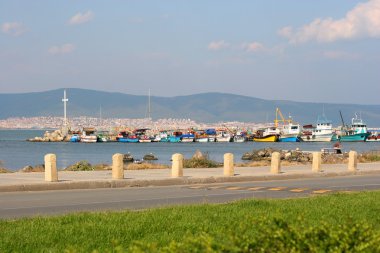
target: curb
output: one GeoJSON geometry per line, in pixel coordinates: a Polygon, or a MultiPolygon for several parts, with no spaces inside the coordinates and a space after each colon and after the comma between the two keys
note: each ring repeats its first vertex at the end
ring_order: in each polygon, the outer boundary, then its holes
{"type": "Polygon", "coordinates": [[[59,182],[47,182],[35,184],[21,184],[0,186],[0,192],[13,192],[36,191],[63,190],[86,189],[117,188],[138,187],[161,186],[189,185],[198,184],[208,184],[217,183],[238,182],[261,181],[279,180],[300,179],[314,178],[347,176],[358,175],[369,175],[380,174],[380,170],[371,170],[373,171],[339,172],[331,172],[327,173],[325,172],[305,174],[290,174],[288,175],[284,174],[276,175],[254,176],[219,177],[197,178],[184,177],[180,178],[171,178],[159,180],[132,180],[128,179],[114,180],[79,181],[73,181],[69,182],[65,181],[59,182]]]}

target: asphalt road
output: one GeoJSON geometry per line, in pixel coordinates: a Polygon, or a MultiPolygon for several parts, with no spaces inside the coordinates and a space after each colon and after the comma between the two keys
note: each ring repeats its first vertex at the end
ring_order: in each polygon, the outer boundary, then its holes
{"type": "Polygon", "coordinates": [[[132,209],[140,209],[165,206],[198,203],[222,203],[241,199],[254,198],[291,198],[325,194],[337,192],[372,190],[380,190],[380,175],[357,175],[355,176],[286,180],[231,183],[200,185],[168,186],[164,187],[146,187],[106,189],[78,190],[68,190],[33,192],[16,192],[0,193],[0,218],[6,219],[42,215],[54,215],[75,212],[132,209]]]}

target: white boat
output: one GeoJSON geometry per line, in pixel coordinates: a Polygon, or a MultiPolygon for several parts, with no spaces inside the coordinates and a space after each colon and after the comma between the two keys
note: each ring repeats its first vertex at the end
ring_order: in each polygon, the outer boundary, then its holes
{"type": "Polygon", "coordinates": [[[320,118],[318,117],[317,123],[317,127],[311,126],[304,126],[303,133],[301,137],[303,141],[310,142],[329,142],[333,139],[334,131],[332,127],[332,123],[329,119],[328,121],[324,115],[320,118]]]}
{"type": "Polygon", "coordinates": [[[93,128],[84,128],[82,132],[82,134],[80,138],[80,142],[89,143],[96,143],[98,138],[97,139],[97,135],[95,133],[95,129],[93,128]]]}
{"type": "Polygon", "coordinates": [[[208,142],[215,142],[216,140],[216,136],[208,136],[208,142]]]}
{"type": "Polygon", "coordinates": [[[216,142],[230,142],[232,138],[230,133],[226,131],[219,131],[216,136],[216,142]]]}
{"type": "Polygon", "coordinates": [[[195,141],[197,142],[204,143],[209,142],[209,140],[208,136],[200,136],[196,138],[195,141]]]}
{"type": "Polygon", "coordinates": [[[241,143],[246,141],[246,138],[242,135],[235,135],[233,138],[233,142],[241,143]]]}

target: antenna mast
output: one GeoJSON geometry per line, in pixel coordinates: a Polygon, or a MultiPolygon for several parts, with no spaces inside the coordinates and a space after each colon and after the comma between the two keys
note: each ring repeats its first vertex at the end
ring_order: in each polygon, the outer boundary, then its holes
{"type": "Polygon", "coordinates": [[[67,106],[68,98],[66,96],[66,88],[64,91],[64,96],[62,100],[62,101],[64,104],[64,127],[67,127],[67,106]]]}
{"type": "Polygon", "coordinates": [[[149,87],[148,94],[148,117],[151,121],[151,98],[150,89],[149,87]]]}

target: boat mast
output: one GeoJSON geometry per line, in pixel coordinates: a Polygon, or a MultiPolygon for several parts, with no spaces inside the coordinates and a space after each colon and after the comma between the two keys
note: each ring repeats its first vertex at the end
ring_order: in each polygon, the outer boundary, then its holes
{"type": "Polygon", "coordinates": [[[341,111],[339,111],[342,123],[342,126],[344,129],[345,125],[341,111]]]}

